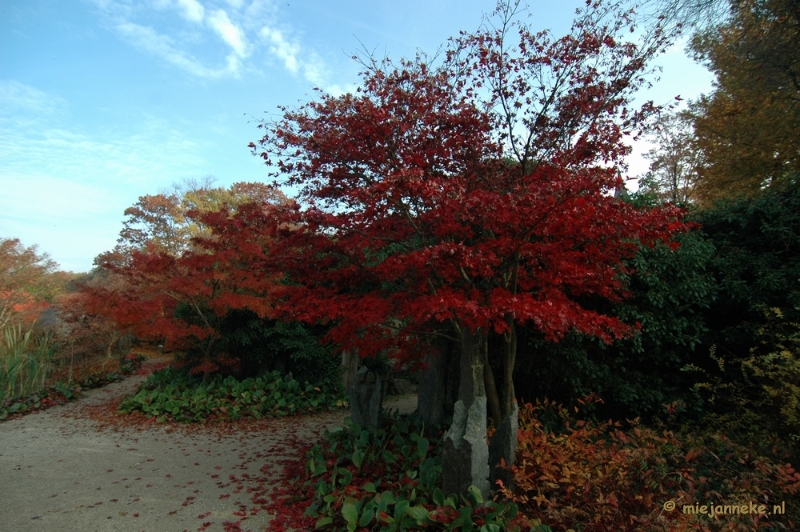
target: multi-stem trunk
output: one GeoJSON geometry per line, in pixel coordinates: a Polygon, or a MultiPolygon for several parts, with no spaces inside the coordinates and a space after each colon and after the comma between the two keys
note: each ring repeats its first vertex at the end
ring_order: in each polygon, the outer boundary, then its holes
{"type": "Polygon", "coordinates": [[[506,319],[509,329],[503,336],[503,344],[502,351],[496,353],[500,358],[502,366],[499,385],[490,366],[488,349],[485,344],[481,351],[481,355],[484,366],[484,382],[487,398],[489,413],[494,425],[498,426],[511,412],[516,398],[513,378],[518,344],[516,327],[510,315],[506,319]]]}
{"type": "Polygon", "coordinates": [[[499,425],[504,417],[501,405],[501,401],[492,369],[489,363],[488,352],[488,336],[484,335],[482,347],[480,353],[483,364],[484,387],[486,392],[489,415],[492,419],[492,423],[495,427],[499,425]]]}
{"type": "Polygon", "coordinates": [[[502,413],[503,419],[511,413],[516,398],[513,377],[517,351],[517,342],[518,338],[515,324],[511,315],[506,315],[506,322],[508,326],[508,330],[504,335],[503,372],[503,394],[502,413]]]}

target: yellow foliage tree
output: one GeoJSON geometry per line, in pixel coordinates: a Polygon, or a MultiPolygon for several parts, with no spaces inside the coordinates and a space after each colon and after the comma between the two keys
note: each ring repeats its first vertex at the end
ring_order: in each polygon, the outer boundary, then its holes
{"type": "Polygon", "coordinates": [[[751,195],[766,187],[779,186],[791,173],[800,171],[800,41],[800,0],[744,0],[732,4],[732,14],[726,23],[695,35],[692,46],[696,58],[706,64],[717,77],[714,93],[702,97],[691,106],[698,147],[703,151],[706,165],[700,170],[698,195],[706,203],[725,197],[751,195]]]}

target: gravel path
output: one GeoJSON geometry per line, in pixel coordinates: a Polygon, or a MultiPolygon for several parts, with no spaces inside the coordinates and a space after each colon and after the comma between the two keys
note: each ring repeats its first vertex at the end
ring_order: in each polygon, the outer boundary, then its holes
{"type": "MultiPolygon", "coordinates": [[[[308,416],[199,426],[171,425],[133,426],[110,412],[123,396],[132,393],[145,377],[137,376],[88,393],[78,401],[0,424],[0,530],[13,532],[42,531],[129,531],[172,532],[186,530],[226,531],[225,523],[241,522],[241,530],[269,530],[269,515],[262,511],[252,515],[253,499],[270,487],[280,467],[280,460],[297,457],[292,453],[298,442],[314,442],[324,430],[340,425],[349,411],[343,410],[308,416]]],[[[388,397],[384,406],[406,412],[416,409],[416,396],[388,397]]]]}

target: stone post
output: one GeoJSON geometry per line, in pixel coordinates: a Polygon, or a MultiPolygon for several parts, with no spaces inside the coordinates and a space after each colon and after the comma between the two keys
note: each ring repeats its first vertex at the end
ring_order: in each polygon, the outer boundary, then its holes
{"type": "Polygon", "coordinates": [[[475,333],[462,328],[462,339],[460,363],[460,375],[458,399],[454,407],[453,423],[444,436],[443,463],[443,490],[446,495],[452,494],[465,495],[470,485],[475,485],[483,495],[484,500],[488,500],[490,488],[489,481],[489,454],[487,440],[487,406],[483,377],[483,366],[480,355],[480,333],[475,333]]]}

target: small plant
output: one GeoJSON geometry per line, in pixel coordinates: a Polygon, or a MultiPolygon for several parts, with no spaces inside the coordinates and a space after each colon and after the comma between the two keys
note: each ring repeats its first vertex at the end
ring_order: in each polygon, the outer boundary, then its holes
{"type": "Polygon", "coordinates": [[[58,381],[48,386],[38,388],[35,392],[24,395],[18,395],[0,400],[0,421],[21,416],[35,411],[57,406],[81,397],[82,391],[104,386],[113,382],[120,382],[126,375],[131,374],[138,370],[146,358],[142,355],[129,355],[123,372],[110,372],[102,371],[89,374],[78,383],[58,381]]]}
{"type": "Polygon", "coordinates": [[[78,385],[68,385],[63,383],[60,383],[26,396],[19,396],[3,399],[0,403],[0,421],[4,421],[10,418],[18,417],[39,410],[43,410],[50,407],[60,405],[80,397],[82,388],[78,385]]]}
{"type": "Polygon", "coordinates": [[[51,337],[47,334],[37,334],[32,326],[26,330],[19,324],[6,323],[0,330],[0,387],[0,399],[33,393],[44,386],[53,367],[54,347],[51,337]]]}
{"type": "Polygon", "coordinates": [[[120,372],[125,375],[129,375],[133,374],[140,368],[143,363],[148,358],[144,355],[139,353],[130,353],[124,357],[120,365],[120,372]]]}
{"type": "Polygon", "coordinates": [[[169,367],[155,372],[140,387],[135,395],[124,398],[118,410],[128,413],[137,412],[153,417],[158,421],[203,422],[213,419],[227,419],[279,417],[345,406],[339,394],[308,383],[301,384],[290,376],[283,376],[278,372],[268,373],[262,377],[239,380],[231,376],[224,377],[218,375],[205,381],[186,372],[169,367]]]}

